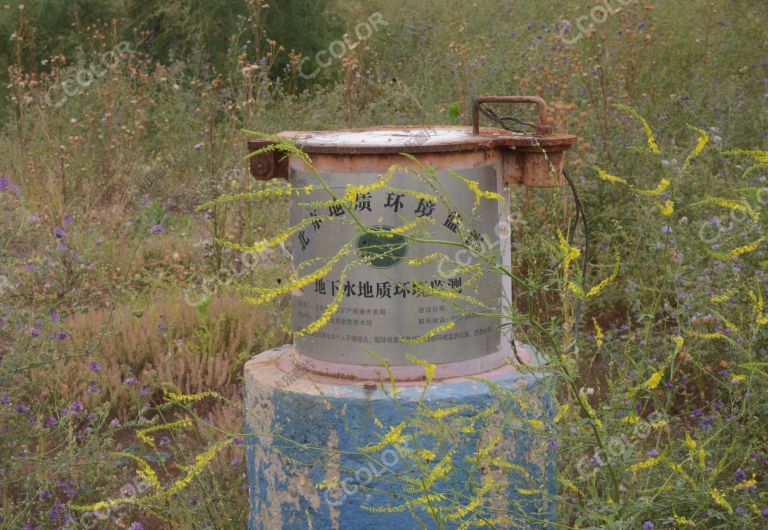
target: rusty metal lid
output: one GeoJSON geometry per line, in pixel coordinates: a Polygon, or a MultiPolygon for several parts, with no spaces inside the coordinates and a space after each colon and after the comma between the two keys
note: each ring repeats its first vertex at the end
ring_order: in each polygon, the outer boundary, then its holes
{"type": "Polygon", "coordinates": [[[307,153],[351,155],[366,154],[430,153],[490,150],[498,147],[525,148],[541,148],[545,150],[565,150],[576,142],[577,136],[562,134],[538,135],[517,133],[502,129],[490,128],[481,128],[475,134],[472,127],[462,126],[422,125],[420,126],[401,126],[335,130],[331,131],[287,131],[279,133],[279,136],[296,142],[297,146],[307,153]]]}

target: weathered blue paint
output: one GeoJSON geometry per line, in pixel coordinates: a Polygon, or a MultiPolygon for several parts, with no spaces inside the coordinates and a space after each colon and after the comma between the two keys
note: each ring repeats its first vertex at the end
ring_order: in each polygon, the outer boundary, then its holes
{"type": "MultiPolygon", "coordinates": [[[[382,433],[400,423],[415,410],[423,389],[417,385],[398,385],[397,405],[379,388],[372,390],[358,383],[314,377],[314,382],[304,374],[287,375],[278,366],[278,360],[292,351],[288,346],[255,356],[245,367],[247,447],[247,463],[251,508],[249,530],[307,530],[310,518],[314,529],[407,529],[420,527],[410,512],[372,513],[361,507],[381,508],[399,505],[410,499],[402,493],[403,484],[383,472],[383,465],[396,472],[404,472],[404,458],[390,447],[368,457],[359,454],[359,448],[379,442],[382,433]],[[325,480],[341,480],[342,491],[319,490],[313,486],[325,480]],[[380,421],[385,430],[375,428],[374,417],[380,421]]],[[[502,445],[507,449],[506,460],[525,467],[539,487],[552,494],[555,488],[553,455],[540,450],[541,442],[534,440],[529,431],[505,429],[502,445]]],[[[493,392],[482,381],[459,378],[431,384],[423,399],[434,408],[464,405],[484,410],[496,401],[493,392]]],[[[520,416],[551,421],[553,403],[539,377],[507,367],[477,376],[505,388],[517,388],[524,383],[530,399],[530,410],[520,411],[519,406],[511,405],[520,416]]],[[[521,495],[516,489],[531,486],[515,473],[509,473],[507,489],[509,514],[518,513],[520,522],[515,528],[547,528],[555,507],[545,503],[539,495],[521,495]]],[[[454,460],[458,462],[476,453],[479,435],[463,435],[454,460]]],[[[460,473],[443,489],[462,490],[466,488],[467,481],[460,473]]],[[[425,512],[415,511],[428,528],[435,527],[425,512]]]]}

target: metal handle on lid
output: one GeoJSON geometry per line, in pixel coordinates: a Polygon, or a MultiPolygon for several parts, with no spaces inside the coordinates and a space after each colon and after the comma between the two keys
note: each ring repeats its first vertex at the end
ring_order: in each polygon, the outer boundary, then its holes
{"type": "Polygon", "coordinates": [[[536,126],[536,135],[541,136],[552,134],[552,128],[548,122],[546,101],[538,96],[482,96],[473,101],[472,110],[472,118],[473,134],[479,134],[479,105],[486,103],[507,103],[511,104],[526,103],[533,103],[538,105],[539,109],[539,120],[536,126]]]}

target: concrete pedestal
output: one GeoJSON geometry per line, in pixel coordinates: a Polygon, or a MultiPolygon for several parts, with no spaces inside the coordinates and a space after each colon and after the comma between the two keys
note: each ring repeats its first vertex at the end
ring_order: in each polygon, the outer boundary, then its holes
{"type": "MultiPolygon", "coordinates": [[[[349,530],[380,529],[408,530],[421,527],[416,518],[432,529],[436,525],[419,503],[401,512],[365,510],[401,506],[418,495],[404,493],[405,483],[392,474],[412,476],[408,471],[409,457],[389,445],[364,455],[358,449],[378,443],[389,430],[413,415],[420,398],[431,410],[466,405],[458,415],[475,416],[479,410],[487,410],[499,399],[487,384],[477,379],[486,380],[507,390],[525,389],[524,399],[505,400],[502,408],[511,406],[522,420],[502,425],[503,410],[482,416],[471,433],[451,433],[456,471],[489,442],[489,432],[501,434],[499,455],[514,467],[493,467],[489,471],[505,493],[494,506],[514,521],[499,528],[548,528],[555,507],[545,498],[554,493],[554,457],[530,430],[537,428],[538,420],[548,424],[553,416],[552,401],[539,373],[518,370],[510,364],[477,375],[433,381],[424,394],[423,383],[399,383],[395,401],[375,383],[316,375],[296,365],[293,346],[285,346],[259,354],[245,365],[245,407],[247,439],[247,464],[251,510],[248,528],[252,530],[334,529],[349,530]],[[317,489],[319,483],[334,484],[331,488],[317,489]]],[[[463,492],[468,503],[474,493],[469,487],[466,475],[459,471],[439,491],[463,492]]],[[[431,436],[419,436],[417,449],[432,449],[437,456],[446,453],[431,436]]],[[[519,355],[527,364],[534,357],[529,347],[518,346],[519,355]]],[[[451,521],[448,528],[458,527],[461,521],[451,521]]],[[[474,473],[474,481],[483,478],[474,473]]]]}

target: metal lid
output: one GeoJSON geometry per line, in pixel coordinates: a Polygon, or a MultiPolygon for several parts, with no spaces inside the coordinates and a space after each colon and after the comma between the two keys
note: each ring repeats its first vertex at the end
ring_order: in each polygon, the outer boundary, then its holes
{"type": "Polygon", "coordinates": [[[279,136],[295,141],[300,148],[307,153],[336,154],[372,154],[431,153],[488,150],[498,147],[540,147],[545,149],[570,146],[577,140],[574,135],[554,134],[543,136],[518,133],[496,128],[480,128],[478,134],[473,133],[472,127],[458,126],[421,125],[413,126],[382,127],[325,131],[287,131],[279,133],[279,136]]]}

